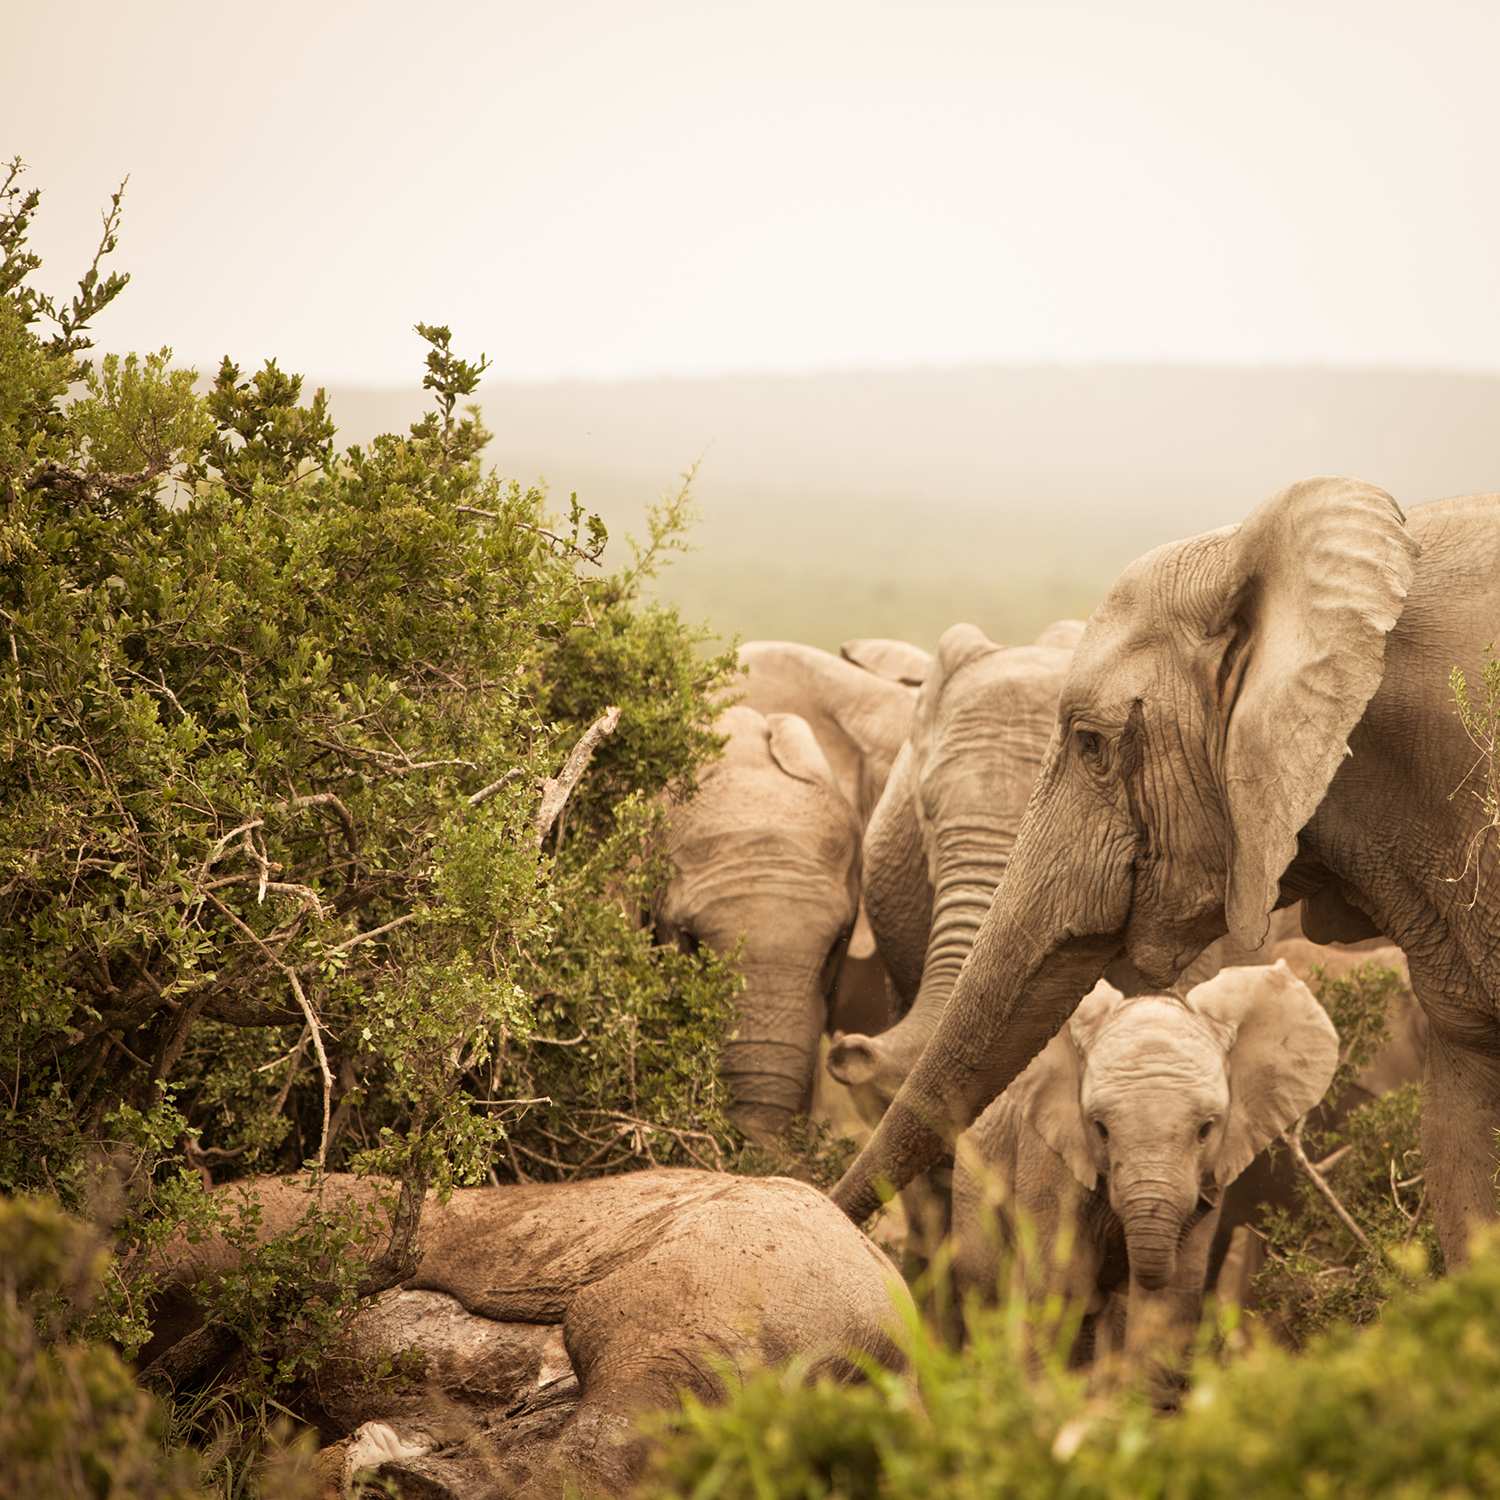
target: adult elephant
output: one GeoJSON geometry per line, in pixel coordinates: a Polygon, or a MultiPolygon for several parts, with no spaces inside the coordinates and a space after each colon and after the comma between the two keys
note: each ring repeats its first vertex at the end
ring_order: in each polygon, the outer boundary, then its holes
{"type": "Polygon", "coordinates": [[[1049,740],[1062,683],[1083,623],[1063,620],[1026,646],[998,645],[969,623],[946,630],[918,696],[909,734],[866,832],[862,890],[876,942],[907,1012],[898,1024],[875,1036],[851,1031],[834,1039],[826,1067],[842,1084],[872,1090],[883,1104],[893,1098],[937,1025],[1008,860],[1049,740]]]}
{"type": "MultiPolygon", "coordinates": [[[[332,1453],[332,1494],[344,1495],[353,1467],[387,1465],[395,1494],[487,1495],[627,1492],[639,1477],[647,1446],[637,1420],[645,1410],[674,1408],[683,1394],[714,1403],[755,1368],[792,1361],[802,1379],[850,1382],[877,1366],[899,1371],[906,1363],[892,1336],[911,1307],[890,1260],[838,1215],[822,1194],[803,1183],[682,1169],[658,1169],[591,1181],[460,1189],[445,1203],[429,1192],[416,1234],[420,1260],[401,1288],[359,1308],[301,1383],[282,1396],[330,1443],[382,1423],[385,1442],[332,1453]],[[377,1378],[404,1354],[422,1356],[423,1380],[377,1378]]],[[[141,1357],[147,1380],[157,1386],[213,1375],[186,1340],[204,1320],[198,1298],[208,1286],[242,1277],[247,1260],[268,1289],[257,1249],[274,1236],[302,1232],[314,1205],[375,1212],[362,1253],[372,1257],[386,1245],[379,1202],[395,1184],[332,1173],[319,1179],[263,1178],[220,1188],[215,1195],[225,1224],[236,1232],[170,1240],[151,1256],[161,1282],[153,1340],[141,1357]]]]}
{"type": "Polygon", "coordinates": [[[882,1180],[899,1186],[926,1167],[1037,1054],[1118,954],[1163,988],[1221,933],[1252,949],[1265,937],[1273,909],[1303,898],[1306,935],[1318,942],[1386,934],[1406,952],[1414,991],[1431,1021],[1422,1110],[1424,1166],[1442,1250],[1450,1265],[1461,1259],[1472,1223],[1496,1215],[1496,1132],[1500,1122],[1500,870],[1475,791],[1488,771],[1452,710],[1449,671],[1456,664],[1474,679],[1500,622],[1500,496],[1467,497],[1423,506],[1408,520],[1389,494],[1357,480],[1321,477],[1296,483],[1258,507],[1243,524],[1158,548],[1127,568],[1089,622],[1065,682],[1053,737],[1005,876],[934,1037],[872,1138],[833,1193],[855,1220],[876,1207],[882,1180]]]}
{"type": "MultiPolygon", "coordinates": [[[[728,690],[742,695],[741,702],[763,714],[792,713],[806,720],[828,761],[841,792],[864,830],[881,797],[893,764],[907,736],[917,695],[916,685],[932,660],[921,649],[896,640],[845,641],[841,657],[801,643],[757,640],[741,646],[738,658],[746,676],[728,690]]],[[[830,1021],[834,1029],[877,1031],[889,1025],[896,1012],[887,973],[861,899],[854,929],[833,990],[830,1021]]]]}
{"type": "Polygon", "coordinates": [[[752,1140],[764,1144],[808,1105],[830,994],[855,922],[859,897],[860,826],[809,726],[796,714],[759,712],[739,704],[722,711],[717,726],[729,736],[723,757],[705,769],[695,798],[672,809],[667,847],[676,872],[657,898],[653,914],[658,940],[731,953],[739,943],[744,987],[737,1024],[724,1043],[722,1072],[734,1096],[729,1115],[752,1140]]]}

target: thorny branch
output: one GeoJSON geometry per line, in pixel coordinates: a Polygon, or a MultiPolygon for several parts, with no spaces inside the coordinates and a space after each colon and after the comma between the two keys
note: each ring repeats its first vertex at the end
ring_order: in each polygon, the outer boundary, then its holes
{"type": "Polygon", "coordinates": [[[598,553],[580,547],[573,541],[537,524],[514,517],[506,517],[496,512],[472,506],[460,505],[454,507],[458,513],[471,515],[497,522],[508,521],[515,526],[533,533],[584,561],[598,565],[598,553]]]}

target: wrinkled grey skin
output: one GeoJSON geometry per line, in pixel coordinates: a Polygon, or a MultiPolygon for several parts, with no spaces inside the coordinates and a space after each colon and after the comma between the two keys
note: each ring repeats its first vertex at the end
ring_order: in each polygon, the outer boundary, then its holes
{"type": "Polygon", "coordinates": [[[1095,1318],[1112,1302],[1125,1316],[1123,1329],[1113,1329],[1112,1348],[1139,1355],[1160,1337],[1181,1337],[1196,1327],[1223,1193],[1268,1142],[1317,1103],[1333,1078],[1340,1048],[1334,1027],[1305,984],[1281,964],[1226,969],[1185,996],[1124,996],[1102,980],[1042,1052],[959,1140],[953,1190],[954,1278],[959,1293],[997,1294],[1001,1243],[1034,1248],[1040,1264],[1026,1266],[1040,1291],[1059,1291],[1080,1299],[1095,1318]],[[1015,1232],[1025,1221],[1035,1238],[1015,1232]]]}
{"type": "Polygon", "coordinates": [[[1117,954],[1162,989],[1225,930],[1245,948],[1262,942],[1274,907],[1304,899],[1304,931],[1315,941],[1353,940],[1383,932],[1401,946],[1431,1030],[1424,1083],[1422,1142],[1428,1192],[1447,1264],[1461,1262],[1472,1224],[1496,1216],[1496,1132],[1500,1125],[1500,879],[1493,836],[1483,844],[1478,885],[1465,859],[1484,821],[1474,790],[1484,773],[1449,701],[1453,665],[1476,681],[1500,619],[1500,496],[1465,497],[1416,508],[1408,519],[1386,493],[1356,480],[1303,480],[1264,503],[1243,524],[1156,549],[1124,571],[1088,624],[1065,683],[1053,738],[1006,873],[934,1037],[867,1146],[833,1192],[856,1221],[877,1207],[879,1180],[900,1186],[928,1165],[1038,1053],[1117,954]]]}
{"type": "Polygon", "coordinates": [[[865,834],[864,895],[874,937],[907,1012],[898,1024],[879,1035],[836,1035],[826,1066],[846,1086],[871,1088],[883,1103],[894,1097],[936,1026],[1004,871],[1050,737],[1062,683],[1083,623],[1063,620],[1027,646],[999,646],[970,624],[955,625],[945,632],[917,699],[909,735],[865,834]]]}
{"type": "MultiPolygon", "coordinates": [[[[754,641],[740,647],[739,660],[745,674],[726,689],[762,714],[793,713],[807,720],[843,794],[864,829],[882,794],[893,763],[906,738],[916,697],[916,685],[932,662],[928,654],[909,644],[891,640],[852,640],[844,643],[839,656],[795,642],[754,641]]],[[[882,1031],[895,1017],[895,1000],[862,903],[832,998],[830,1025],[861,1031],[882,1031]]]]}
{"type": "Polygon", "coordinates": [[[764,1144],[807,1106],[829,999],[858,911],[860,827],[807,723],[799,717],[736,706],[722,711],[717,727],[730,736],[723,757],[704,771],[695,798],[671,810],[668,849],[676,873],[657,899],[654,917],[658,939],[664,943],[701,944],[726,955],[744,938],[740,964],[745,983],[738,1021],[723,1047],[723,1074],[734,1095],[730,1115],[752,1140],[764,1144]]]}
{"type": "Polygon", "coordinates": [[[922,653],[902,643],[850,641],[844,649],[870,660],[870,666],[793,642],[757,641],[741,645],[738,658],[746,676],[732,682],[726,692],[762,714],[793,713],[807,721],[832,769],[837,784],[864,828],[877,805],[896,757],[907,736],[916,696],[915,687],[883,673],[918,670],[922,653]]]}
{"type": "MultiPolygon", "coordinates": [[[[588,1492],[623,1493],[639,1475],[646,1449],[634,1419],[642,1409],[674,1407],[683,1391],[707,1403],[724,1399],[725,1378],[800,1357],[805,1378],[858,1379],[862,1360],[899,1370],[904,1361],[890,1334],[910,1304],[892,1264],[812,1187],[783,1178],[752,1179],[694,1170],[664,1169],[578,1183],[526,1184],[456,1191],[445,1205],[429,1193],[417,1232],[421,1261],[402,1289],[365,1308],[293,1401],[330,1441],[375,1418],[393,1424],[394,1473],[406,1493],[446,1493],[436,1483],[468,1495],[560,1494],[564,1478],[588,1492]],[[415,1392],[370,1382],[370,1363],[413,1347],[427,1358],[427,1390],[415,1392]]],[[[264,1178],[218,1189],[232,1219],[241,1194],[259,1203],[258,1240],[295,1228],[308,1209],[312,1180],[264,1178]]],[[[243,1263],[237,1247],[210,1236],[194,1244],[173,1241],[153,1254],[170,1290],[184,1293],[206,1276],[234,1275],[243,1263]]],[[[322,1202],[372,1204],[390,1184],[331,1173],[316,1191],[322,1202]]],[[[202,1321],[195,1304],[179,1296],[156,1330],[164,1348],[202,1321]]]]}

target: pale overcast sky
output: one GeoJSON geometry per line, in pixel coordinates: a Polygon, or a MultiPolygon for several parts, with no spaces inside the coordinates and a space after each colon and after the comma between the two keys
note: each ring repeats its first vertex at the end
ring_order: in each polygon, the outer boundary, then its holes
{"type": "Polygon", "coordinates": [[[93,245],[99,204],[130,173],[119,263],[134,282],[99,331],[110,348],[173,344],[179,358],[209,365],[225,352],[344,382],[413,384],[421,371],[413,321],[451,322],[463,350],[488,352],[500,377],[523,380],[1097,361],[1500,369],[1500,5],[1283,0],[888,4],[606,0],[395,4],[356,0],[6,0],[0,76],[0,154],[21,154],[47,196],[34,244],[47,258],[43,282],[60,290],[93,245]]]}

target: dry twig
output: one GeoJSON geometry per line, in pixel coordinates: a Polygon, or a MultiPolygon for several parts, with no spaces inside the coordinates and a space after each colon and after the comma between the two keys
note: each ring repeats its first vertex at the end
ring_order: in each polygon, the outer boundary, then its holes
{"type": "Polygon", "coordinates": [[[1290,1128],[1282,1132],[1282,1138],[1288,1146],[1295,1163],[1307,1176],[1357,1242],[1368,1252],[1373,1252],[1374,1246],[1349,1213],[1320,1172],[1309,1160],[1302,1145],[1301,1133],[1306,1116],[1297,1119],[1290,1128]]]}
{"type": "Polygon", "coordinates": [[[619,706],[612,706],[585,731],[571,753],[557,778],[544,778],[541,784],[542,801],[533,819],[533,847],[539,848],[563,809],[570,794],[581,778],[599,742],[617,728],[621,712],[619,706]]]}

